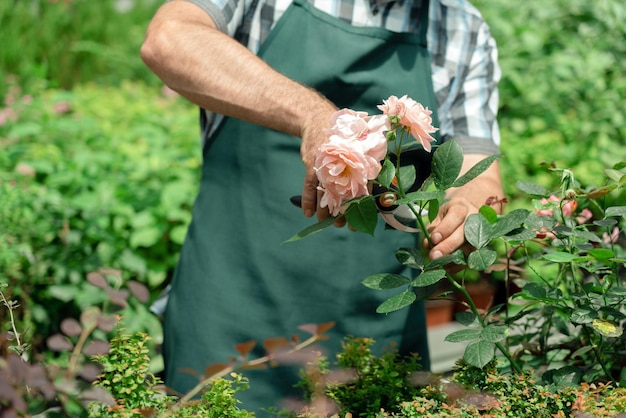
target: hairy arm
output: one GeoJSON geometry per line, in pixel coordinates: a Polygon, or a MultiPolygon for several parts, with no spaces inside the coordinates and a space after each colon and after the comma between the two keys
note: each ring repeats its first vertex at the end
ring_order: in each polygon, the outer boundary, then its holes
{"type": "MultiPolygon", "coordinates": [[[[211,18],[199,7],[183,0],[174,0],[163,5],[156,13],[149,25],[141,51],[141,57],[149,68],[171,88],[192,102],[205,109],[277,130],[302,138],[301,155],[307,171],[304,183],[302,204],[305,215],[310,216],[317,210],[317,179],[313,170],[313,165],[317,149],[326,139],[322,129],[328,124],[330,114],[336,110],[335,106],[315,91],[292,80],[275,71],[239,43],[217,29],[211,18]]],[[[318,216],[325,216],[323,212],[318,211],[318,216]]]]}

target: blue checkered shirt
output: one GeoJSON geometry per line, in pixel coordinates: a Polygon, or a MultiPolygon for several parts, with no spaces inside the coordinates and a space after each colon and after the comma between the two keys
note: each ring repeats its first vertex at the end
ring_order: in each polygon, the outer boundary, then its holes
{"type": "MultiPolygon", "coordinates": [[[[476,8],[465,0],[432,0],[429,8],[428,47],[431,58],[433,84],[437,100],[441,134],[444,141],[453,137],[463,148],[465,153],[498,154],[500,138],[497,121],[498,95],[497,86],[500,76],[500,69],[497,62],[497,48],[488,26],[476,8]]],[[[240,41],[255,53],[290,4],[292,0],[187,0],[197,5],[210,15],[219,29],[240,41]],[[251,15],[250,10],[255,1],[259,2],[251,15]]],[[[316,8],[356,26],[381,27],[394,32],[416,32],[418,19],[414,17],[422,5],[421,0],[308,0],[316,8]]],[[[220,118],[207,112],[205,121],[210,121],[209,126],[204,126],[203,131],[207,134],[220,118]]]]}

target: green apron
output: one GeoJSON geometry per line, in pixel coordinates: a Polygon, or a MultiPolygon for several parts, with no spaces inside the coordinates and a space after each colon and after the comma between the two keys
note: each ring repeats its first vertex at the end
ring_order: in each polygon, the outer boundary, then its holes
{"type": "MultiPolygon", "coordinates": [[[[429,365],[424,309],[421,303],[387,315],[377,314],[375,308],[396,291],[375,291],[362,286],[361,281],[373,273],[403,272],[394,255],[397,248],[416,245],[416,236],[384,228],[381,220],[373,238],[344,228],[329,228],[302,241],[283,244],[292,235],[315,222],[290,203],[290,196],[300,194],[305,171],[300,158],[300,139],[289,135],[227,117],[205,145],[202,182],[193,211],[193,217],[170,293],[164,324],[165,381],[168,386],[184,394],[199,381],[189,369],[201,374],[209,364],[224,362],[237,355],[235,344],[251,340],[259,342],[252,357],[263,355],[262,342],[269,338],[299,334],[298,325],[334,321],[336,325],[321,346],[332,361],[346,335],[374,338],[378,349],[395,342],[402,353],[418,352],[422,357],[426,369],[429,365]]],[[[436,109],[426,42],[426,23],[419,34],[395,33],[379,28],[357,28],[315,9],[304,0],[296,0],[277,23],[259,51],[259,56],[278,71],[321,92],[339,107],[378,113],[376,106],[391,95],[408,95],[432,109],[436,109]]],[[[250,389],[239,394],[243,408],[258,412],[261,407],[281,406],[281,398],[300,393],[292,387],[298,380],[299,367],[280,366],[274,369],[243,371],[250,380],[250,389]]]]}

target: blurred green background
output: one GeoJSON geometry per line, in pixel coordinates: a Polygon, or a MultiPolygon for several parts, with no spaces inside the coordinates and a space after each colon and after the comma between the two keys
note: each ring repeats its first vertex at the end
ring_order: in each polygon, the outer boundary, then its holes
{"type": "MultiPolygon", "coordinates": [[[[0,5],[0,283],[6,283],[5,294],[21,303],[13,313],[34,354],[45,352],[45,338],[58,330],[61,319],[78,315],[90,306],[105,304],[108,296],[85,280],[86,274],[104,267],[119,269],[122,278],[109,277],[111,287],[122,291],[130,279],[145,283],[153,300],[171,277],[184,235],[199,176],[200,156],[196,108],[164,88],[139,59],[139,50],[147,23],[161,1],[63,0],[3,0],[0,5]]],[[[586,185],[604,184],[604,169],[626,158],[624,111],[626,107],[626,3],[622,0],[528,0],[520,3],[507,0],[477,0],[473,3],[482,11],[498,43],[503,76],[501,86],[502,172],[511,206],[531,206],[514,187],[517,180],[537,182],[550,189],[559,185],[548,166],[573,169],[576,178],[586,185]]],[[[158,319],[147,310],[146,303],[134,301],[119,312],[126,317],[126,328],[146,331],[159,343],[161,333],[158,319]]],[[[9,330],[8,311],[0,306],[0,332],[9,330]]],[[[625,201],[624,194],[607,198],[625,201]]]]}

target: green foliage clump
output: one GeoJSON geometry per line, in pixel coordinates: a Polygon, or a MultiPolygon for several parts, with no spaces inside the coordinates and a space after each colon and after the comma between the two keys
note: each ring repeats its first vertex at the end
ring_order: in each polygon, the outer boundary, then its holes
{"type": "Polygon", "coordinates": [[[150,337],[143,333],[138,333],[134,335],[123,335],[123,328],[118,328],[116,336],[111,340],[109,353],[94,357],[103,366],[103,372],[98,378],[95,384],[109,391],[117,403],[113,408],[99,403],[92,404],[90,410],[91,416],[106,417],[143,417],[142,411],[157,411],[163,408],[165,403],[162,395],[153,387],[161,381],[149,371],[150,359],[147,343],[150,337]]]}
{"type": "Polygon", "coordinates": [[[595,385],[591,384],[571,385],[558,388],[537,384],[532,372],[514,375],[500,373],[492,362],[487,368],[479,369],[460,360],[455,367],[454,373],[449,380],[442,380],[438,383],[422,389],[421,394],[412,400],[402,403],[399,414],[380,413],[378,417],[396,416],[406,418],[428,417],[435,418],[451,417],[460,418],[470,418],[480,416],[495,418],[517,417],[560,418],[575,416],[611,417],[626,411],[626,389],[608,385],[595,385]]]}
{"type": "MultiPolygon", "coordinates": [[[[626,106],[626,79],[622,76],[626,71],[626,44],[622,39],[626,29],[626,4],[621,0],[565,0],[512,2],[508,0],[472,0],[487,21],[498,44],[499,60],[502,70],[499,120],[502,132],[502,171],[505,179],[530,179],[547,187],[552,185],[550,175],[542,167],[542,163],[554,161],[557,166],[571,168],[584,183],[600,185],[603,168],[615,164],[626,154],[626,121],[623,110],[626,106]]],[[[519,196],[511,181],[504,184],[510,200],[519,196]]]]}
{"type": "Polygon", "coordinates": [[[252,418],[255,414],[239,408],[236,396],[238,392],[249,388],[248,379],[235,372],[230,374],[231,379],[219,378],[212,380],[200,399],[181,402],[174,397],[167,396],[160,379],[150,372],[150,361],[148,343],[150,339],[144,332],[131,335],[123,334],[124,330],[118,327],[116,335],[112,340],[109,352],[95,357],[104,370],[94,385],[108,391],[114,400],[114,405],[103,402],[93,402],[90,406],[90,417],[127,418],[140,418],[145,416],[187,418],[195,417],[218,418],[226,417],[233,418],[252,418]]]}
{"type": "Polygon", "coordinates": [[[13,1],[9,0],[0,3],[0,26],[2,30],[2,47],[0,51],[0,98],[5,96],[9,78],[18,76],[21,84],[29,90],[44,80],[50,87],[67,89],[79,84],[94,81],[116,86],[122,79],[142,80],[154,85],[159,81],[140,60],[139,51],[149,19],[162,2],[150,0],[136,0],[125,2],[113,0],[61,0],[57,1],[43,0],[13,1]]]}
{"type": "Polygon", "coordinates": [[[394,411],[403,400],[410,399],[418,393],[418,389],[412,384],[411,379],[421,368],[418,355],[414,355],[404,358],[400,357],[392,347],[387,349],[381,356],[372,355],[371,348],[375,341],[368,338],[347,337],[342,344],[342,351],[337,354],[337,366],[345,373],[335,374],[330,369],[328,360],[323,357],[311,368],[302,373],[303,379],[302,384],[313,399],[317,396],[326,396],[337,403],[341,414],[350,413],[362,417],[373,417],[382,409],[394,411]]]}
{"type": "MultiPolygon", "coordinates": [[[[58,331],[59,322],[104,301],[107,295],[85,282],[86,275],[103,267],[112,268],[124,272],[111,287],[119,291],[125,281],[134,280],[146,284],[154,293],[162,287],[173,271],[191,214],[191,207],[197,186],[200,151],[195,128],[197,111],[179,98],[168,96],[142,84],[123,82],[117,89],[84,84],[70,92],[48,89],[31,96],[12,85],[10,110],[14,116],[0,124],[0,250],[0,269],[13,297],[22,307],[18,321],[23,321],[21,328],[34,335],[33,348],[37,351],[47,336],[58,331]]],[[[158,342],[161,326],[145,305],[131,301],[124,312],[129,330],[148,331],[158,342]]],[[[6,323],[0,313],[0,322],[4,328],[6,323]]]]}

